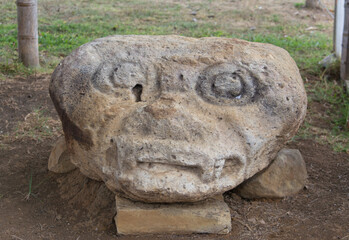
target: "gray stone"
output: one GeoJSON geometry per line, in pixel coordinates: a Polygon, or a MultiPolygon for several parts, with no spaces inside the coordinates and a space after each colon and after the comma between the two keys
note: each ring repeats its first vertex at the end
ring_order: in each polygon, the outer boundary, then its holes
{"type": "Polygon", "coordinates": [[[261,198],[280,198],[292,195],[300,191],[304,187],[307,176],[306,166],[300,151],[296,149],[282,149],[278,154],[275,160],[270,165],[270,166],[263,171],[257,174],[242,184],[237,189],[237,193],[244,198],[250,199],[261,198]]]}
{"type": "Polygon", "coordinates": [[[325,58],[320,61],[319,62],[320,65],[325,68],[329,67],[337,61],[338,61],[338,59],[335,53],[333,53],[329,55],[325,57],[325,58]]]}
{"type": "Polygon", "coordinates": [[[61,119],[72,161],[87,177],[104,181],[113,192],[120,192],[135,200],[150,202],[195,202],[230,190],[268,166],[285,143],[293,137],[305,116],[307,101],[302,79],[294,61],[285,50],[272,45],[225,38],[204,38],[198,39],[175,36],[112,36],[95,40],[80,47],[63,60],[53,73],[50,88],[50,95],[61,119]]]}
{"type": "Polygon", "coordinates": [[[202,233],[206,233],[225,234],[230,232],[231,228],[231,218],[229,208],[222,198],[210,198],[200,202],[192,203],[182,203],[160,204],[137,202],[132,201],[116,195],[116,204],[117,214],[115,220],[118,234],[130,235],[137,234],[179,234],[202,233]]]}
{"type": "Polygon", "coordinates": [[[48,169],[53,172],[58,173],[66,173],[71,171],[75,169],[77,167],[73,164],[72,164],[70,160],[70,156],[67,149],[66,144],[64,137],[65,136],[61,136],[56,142],[50,154],[48,162],[48,169]]]}

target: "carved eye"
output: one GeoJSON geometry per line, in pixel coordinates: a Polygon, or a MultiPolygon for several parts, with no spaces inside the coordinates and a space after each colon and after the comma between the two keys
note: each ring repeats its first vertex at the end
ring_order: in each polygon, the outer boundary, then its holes
{"type": "Polygon", "coordinates": [[[214,80],[212,84],[212,92],[213,92],[222,97],[227,98],[240,98],[244,87],[243,83],[241,80],[240,76],[239,76],[235,73],[223,73],[215,76],[214,75],[214,80]]]}
{"type": "Polygon", "coordinates": [[[245,69],[244,67],[233,64],[227,64],[229,63],[212,66],[206,69],[200,76],[196,86],[196,90],[199,95],[205,100],[209,102],[214,104],[227,105],[242,105],[254,101],[254,98],[258,89],[258,83],[256,79],[249,70],[245,69]]]}

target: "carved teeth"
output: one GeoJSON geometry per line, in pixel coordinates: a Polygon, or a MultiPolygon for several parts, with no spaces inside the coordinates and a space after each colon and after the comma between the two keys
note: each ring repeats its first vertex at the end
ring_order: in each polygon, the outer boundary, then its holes
{"type": "MultiPolygon", "coordinates": [[[[202,168],[202,172],[201,177],[204,182],[208,182],[213,181],[220,178],[221,174],[222,174],[223,168],[225,164],[225,159],[223,158],[215,161],[213,168],[202,168]]],[[[201,165],[200,167],[202,167],[201,165]]]]}
{"type": "Polygon", "coordinates": [[[214,174],[213,173],[213,169],[211,168],[204,168],[201,166],[200,166],[202,170],[201,177],[202,181],[205,182],[211,182],[213,179],[214,174]]]}
{"type": "MultiPolygon", "coordinates": [[[[171,151],[169,146],[160,141],[142,142],[136,143],[130,139],[119,137],[116,141],[118,145],[118,153],[120,161],[124,163],[127,168],[135,168],[140,166],[145,170],[150,170],[154,171],[154,169],[165,171],[174,171],[179,169],[182,171],[187,170],[197,174],[198,177],[204,182],[208,183],[216,180],[221,177],[227,158],[223,157],[218,159],[206,157],[203,152],[198,150],[186,149],[182,142],[176,142],[177,145],[173,144],[171,151]],[[134,159],[134,161],[125,161],[128,159],[134,159]]],[[[234,159],[239,157],[233,156],[234,159]]]]}
{"type": "Polygon", "coordinates": [[[214,170],[214,175],[215,179],[221,178],[220,177],[225,163],[225,159],[219,159],[215,161],[214,170]]]}

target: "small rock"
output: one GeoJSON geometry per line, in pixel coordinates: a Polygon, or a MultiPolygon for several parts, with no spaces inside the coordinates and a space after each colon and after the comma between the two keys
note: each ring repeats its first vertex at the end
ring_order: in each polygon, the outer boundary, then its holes
{"type": "Polygon", "coordinates": [[[195,22],[197,22],[197,19],[195,18],[191,19],[195,22]]]}
{"type": "Polygon", "coordinates": [[[197,12],[196,11],[192,11],[190,14],[194,16],[198,15],[197,14],[197,12]]]}
{"type": "Polygon", "coordinates": [[[292,195],[303,189],[307,176],[306,166],[300,151],[296,149],[282,149],[278,154],[275,160],[270,164],[268,168],[254,176],[239,186],[236,190],[238,194],[244,198],[250,199],[261,198],[280,198],[292,195]]]}
{"type": "Polygon", "coordinates": [[[327,56],[318,63],[319,64],[323,67],[327,68],[328,67],[332,64],[336,62],[339,59],[337,58],[335,53],[333,53],[327,56]]]}
{"type": "Polygon", "coordinates": [[[212,14],[211,14],[207,16],[209,17],[207,18],[214,18],[216,16],[212,14]]]}
{"type": "Polygon", "coordinates": [[[248,222],[250,222],[254,224],[258,223],[257,222],[255,218],[250,218],[249,217],[248,222]]]}
{"type": "Polygon", "coordinates": [[[307,28],[304,30],[308,31],[317,30],[319,28],[315,27],[311,27],[313,26],[307,28]]]}
{"type": "Polygon", "coordinates": [[[54,147],[51,152],[48,162],[48,169],[53,172],[58,173],[66,173],[71,171],[75,169],[77,167],[71,163],[69,154],[67,150],[66,144],[64,136],[61,136],[56,142],[54,147]]]}

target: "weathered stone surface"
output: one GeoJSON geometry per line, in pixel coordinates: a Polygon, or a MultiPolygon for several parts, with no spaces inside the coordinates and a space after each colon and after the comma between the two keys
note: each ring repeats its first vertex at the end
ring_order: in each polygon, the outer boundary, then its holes
{"type": "Polygon", "coordinates": [[[56,173],[64,173],[69,172],[75,169],[76,167],[75,165],[71,163],[69,153],[68,153],[64,136],[62,136],[56,141],[55,145],[50,154],[48,162],[48,169],[56,173]]]}
{"type": "Polygon", "coordinates": [[[304,187],[307,176],[306,166],[300,151],[296,149],[282,149],[278,154],[275,160],[270,165],[270,166],[263,171],[257,174],[242,184],[237,189],[237,193],[241,196],[248,199],[263,198],[280,198],[292,195],[300,191],[304,187]]]}
{"type": "Polygon", "coordinates": [[[132,201],[116,195],[116,204],[117,214],[115,220],[118,234],[130,235],[135,234],[150,234],[154,233],[159,234],[173,233],[178,234],[203,233],[208,233],[225,234],[230,232],[231,228],[231,218],[229,208],[222,198],[210,198],[200,202],[192,203],[182,203],[160,204],[137,202],[132,201]]]}
{"type": "Polygon", "coordinates": [[[150,202],[175,202],[198,201],[234,188],[269,165],[286,141],[293,137],[305,116],[307,101],[303,83],[295,63],[285,50],[268,44],[252,43],[236,39],[216,38],[195,39],[176,36],[112,36],[93,41],[80,47],[62,61],[53,73],[50,88],[50,94],[61,119],[72,161],[86,176],[98,180],[103,180],[112,191],[125,193],[129,198],[150,202]]]}

